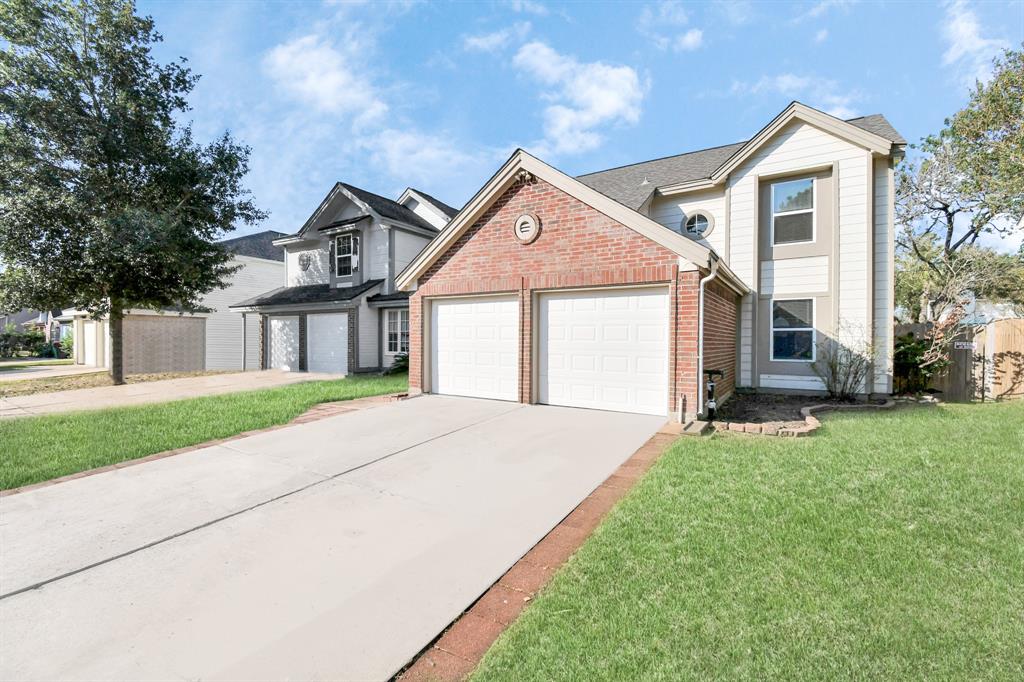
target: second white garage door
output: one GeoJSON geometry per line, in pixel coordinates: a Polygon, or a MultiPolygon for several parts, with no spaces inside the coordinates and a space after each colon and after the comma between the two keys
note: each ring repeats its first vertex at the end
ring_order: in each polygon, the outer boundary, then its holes
{"type": "Polygon", "coordinates": [[[331,314],[311,314],[307,316],[307,366],[309,371],[344,374],[348,372],[348,313],[333,313],[331,314]]]}
{"type": "Polygon", "coordinates": [[[441,300],[432,302],[431,343],[431,389],[433,393],[507,400],[518,400],[518,332],[519,308],[517,297],[482,297],[441,300]]]}
{"type": "Polygon", "coordinates": [[[270,347],[269,356],[269,368],[274,369],[280,369],[286,371],[298,371],[299,331],[299,318],[295,316],[270,317],[269,343],[270,347]]]}
{"type": "Polygon", "coordinates": [[[668,414],[669,300],[667,288],[554,293],[540,296],[538,340],[538,401],[547,404],[659,415],[668,414]]]}

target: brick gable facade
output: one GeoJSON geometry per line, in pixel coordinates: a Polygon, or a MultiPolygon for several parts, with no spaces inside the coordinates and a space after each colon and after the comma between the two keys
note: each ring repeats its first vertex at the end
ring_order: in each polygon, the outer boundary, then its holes
{"type": "MultiPolygon", "coordinates": [[[[533,325],[535,292],[545,290],[626,285],[667,285],[671,302],[669,360],[669,414],[696,412],[698,293],[701,271],[680,270],[678,255],[540,179],[518,180],[418,279],[417,288],[410,300],[410,391],[424,391],[423,336],[429,328],[427,300],[433,297],[478,294],[507,293],[517,295],[520,310],[519,349],[519,401],[536,402],[533,373],[535,346],[533,325]],[[521,244],[512,233],[515,219],[526,213],[537,215],[541,224],[540,236],[530,244],[521,244]]],[[[727,318],[707,329],[710,334],[727,337],[729,345],[735,342],[735,315],[730,329],[727,318]]],[[[724,341],[719,352],[726,352],[724,341]]],[[[715,361],[725,361],[722,354],[715,361]]]]}

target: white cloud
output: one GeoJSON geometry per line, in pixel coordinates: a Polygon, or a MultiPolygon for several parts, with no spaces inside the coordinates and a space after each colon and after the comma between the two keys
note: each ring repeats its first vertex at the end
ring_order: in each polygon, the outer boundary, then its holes
{"type": "Polygon", "coordinates": [[[544,43],[535,41],[522,46],[513,60],[514,65],[549,88],[542,97],[551,103],[544,109],[544,139],[535,146],[540,155],[584,152],[597,147],[604,141],[600,129],[612,125],[634,124],[639,121],[646,85],[632,67],[611,65],[600,62],[581,63],[573,57],[560,54],[544,43]]]}
{"type": "Polygon", "coordinates": [[[344,53],[319,36],[312,34],[276,46],[267,53],[263,61],[264,70],[281,89],[295,96],[314,109],[335,114],[349,114],[362,124],[378,119],[386,113],[388,108],[364,73],[365,67],[355,56],[352,47],[344,53]]]}
{"type": "Polygon", "coordinates": [[[972,87],[976,80],[987,81],[991,76],[992,59],[1002,50],[1008,48],[1009,44],[1005,40],[982,37],[981,27],[977,17],[964,0],[957,0],[947,4],[944,24],[942,28],[943,36],[947,44],[947,49],[943,56],[943,64],[956,70],[959,78],[965,87],[972,87]]]}
{"type": "Polygon", "coordinates": [[[689,23],[689,14],[680,0],[666,0],[653,5],[646,5],[638,16],[636,27],[638,32],[660,50],[672,49],[676,51],[695,50],[703,44],[703,31],[695,28],[684,31],[681,29],[689,23]]]}
{"type": "Polygon", "coordinates": [[[800,22],[811,19],[815,19],[823,17],[832,9],[840,9],[846,11],[851,7],[857,4],[859,0],[822,0],[812,4],[807,9],[796,16],[793,20],[795,22],[800,22]]]}
{"type": "Polygon", "coordinates": [[[519,22],[511,26],[490,33],[464,36],[463,41],[463,49],[471,51],[495,52],[503,48],[513,41],[524,39],[531,29],[531,24],[527,22],[519,22]]]}
{"type": "Polygon", "coordinates": [[[703,44],[703,31],[695,28],[689,30],[677,38],[675,45],[676,49],[689,51],[698,49],[703,44]]]}
{"type": "Polygon", "coordinates": [[[836,81],[815,76],[803,76],[790,73],[785,73],[774,76],[765,76],[753,83],[737,81],[732,84],[731,92],[735,95],[777,94],[792,99],[802,101],[810,106],[820,109],[838,118],[845,119],[856,117],[858,113],[854,105],[862,98],[858,92],[843,92],[836,81]]]}
{"type": "Polygon", "coordinates": [[[716,11],[729,23],[733,25],[743,25],[749,23],[754,17],[756,13],[752,3],[747,0],[721,0],[714,5],[716,11]]]}
{"type": "Polygon", "coordinates": [[[814,38],[814,42],[819,44],[824,42],[828,37],[829,33],[827,29],[821,29],[816,32],[814,38]]]}
{"type": "Polygon", "coordinates": [[[539,16],[545,16],[549,13],[549,9],[541,3],[533,0],[513,0],[509,3],[513,11],[519,13],[527,13],[539,16]]]}

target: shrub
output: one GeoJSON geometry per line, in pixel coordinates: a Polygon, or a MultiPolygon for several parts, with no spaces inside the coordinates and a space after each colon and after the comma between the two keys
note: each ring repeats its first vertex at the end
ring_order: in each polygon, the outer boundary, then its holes
{"type": "Polygon", "coordinates": [[[64,357],[70,358],[74,358],[74,342],[73,333],[65,337],[59,342],[59,346],[64,357]]]}
{"type": "Polygon", "coordinates": [[[858,394],[870,392],[868,384],[874,351],[874,346],[865,334],[845,334],[840,330],[836,338],[825,340],[819,344],[816,358],[812,366],[813,371],[821,378],[830,397],[834,399],[852,401],[858,394]]]}
{"type": "Polygon", "coordinates": [[[393,363],[390,368],[386,370],[385,374],[396,374],[408,372],[409,366],[409,355],[404,353],[395,356],[393,363]]]}
{"type": "Polygon", "coordinates": [[[894,355],[894,389],[895,393],[916,394],[924,392],[928,387],[935,374],[947,365],[949,361],[942,361],[927,363],[925,361],[933,345],[931,338],[917,338],[913,333],[909,333],[895,338],[894,355]]]}

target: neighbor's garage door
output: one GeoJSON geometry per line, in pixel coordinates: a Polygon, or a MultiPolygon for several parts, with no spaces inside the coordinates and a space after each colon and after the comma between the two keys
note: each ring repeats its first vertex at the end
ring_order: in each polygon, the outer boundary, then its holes
{"type": "Polygon", "coordinates": [[[295,316],[270,317],[269,344],[270,348],[269,357],[269,368],[294,371],[299,369],[298,363],[299,351],[299,318],[295,316]]]}
{"type": "Polygon", "coordinates": [[[662,415],[668,412],[669,297],[667,288],[609,290],[542,294],[539,300],[538,401],[547,404],[662,415]]]}
{"type": "Polygon", "coordinates": [[[432,303],[431,340],[431,390],[435,393],[507,400],[518,400],[518,329],[519,309],[517,297],[488,297],[439,300],[432,303]]]}
{"type": "Polygon", "coordinates": [[[338,314],[312,314],[307,317],[307,364],[308,371],[345,374],[348,370],[348,313],[338,314]]]}

